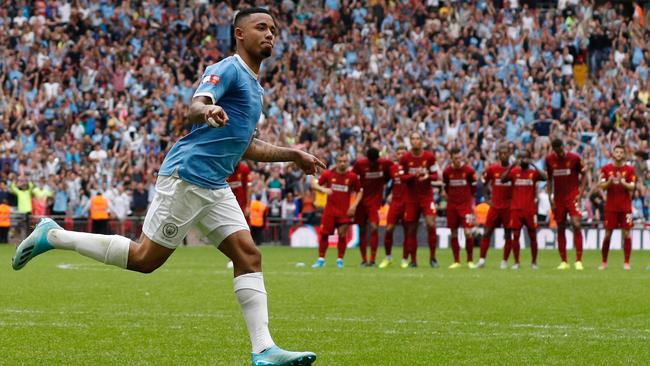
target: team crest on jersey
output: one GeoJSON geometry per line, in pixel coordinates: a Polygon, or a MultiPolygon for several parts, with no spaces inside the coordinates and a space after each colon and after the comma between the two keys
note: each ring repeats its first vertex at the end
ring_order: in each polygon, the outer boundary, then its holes
{"type": "Polygon", "coordinates": [[[220,81],[220,77],[216,75],[208,75],[203,78],[202,83],[207,83],[215,85],[218,85],[220,81]]]}

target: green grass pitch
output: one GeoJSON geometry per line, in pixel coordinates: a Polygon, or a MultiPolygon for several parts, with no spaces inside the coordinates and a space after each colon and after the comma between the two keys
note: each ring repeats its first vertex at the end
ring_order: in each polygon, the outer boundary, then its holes
{"type": "MultiPolygon", "coordinates": [[[[631,272],[622,271],[622,252],[612,251],[608,271],[598,271],[599,252],[586,252],[585,272],[554,270],[559,261],[556,251],[541,251],[541,268],[535,272],[528,267],[529,252],[523,250],[524,268],[518,271],[497,269],[501,251],[490,251],[488,268],[481,270],[447,270],[452,253],[443,250],[438,254],[443,268],[402,269],[395,267],[386,270],[358,268],[359,250],[350,250],[344,271],[334,268],[334,250],[329,250],[327,267],[319,271],[309,268],[317,251],[282,247],[263,247],[266,286],[269,293],[271,331],[277,344],[290,350],[312,350],[318,354],[316,365],[543,365],[647,365],[650,361],[650,272],[644,268],[650,263],[650,253],[633,252],[631,272]]],[[[232,290],[232,273],[225,268],[226,258],[212,247],[180,248],[161,269],[149,275],[131,273],[97,263],[72,252],[52,251],[38,258],[17,273],[10,268],[13,246],[0,247],[0,365],[250,365],[248,336],[232,290]]],[[[420,258],[425,259],[428,253],[421,249],[420,258]]]]}

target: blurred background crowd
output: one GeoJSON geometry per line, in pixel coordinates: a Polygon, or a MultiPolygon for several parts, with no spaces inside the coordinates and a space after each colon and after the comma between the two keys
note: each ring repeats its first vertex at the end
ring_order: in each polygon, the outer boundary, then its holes
{"type": "MultiPolygon", "coordinates": [[[[634,219],[640,224],[650,221],[650,163],[648,142],[650,114],[650,33],[647,3],[562,0],[558,2],[492,1],[410,1],[284,0],[254,2],[272,9],[280,26],[273,56],[263,64],[260,82],[265,89],[265,107],[258,126],[260,138],[276,144],[301,148],[333,164],[337,150],[346,151],[354,161],[371,145],[390,158],[398,144],[409,146],[408,132],[420,130],[442,169],[448,162],[447,148],[459,146],[469,162],[479,173],[495,159],[496,144],[508,140],[514,153],[531,148],[535,162],[541,169],[551,136],[560,136],[588,165],[591,184],[581,199],[585,222],[599,222],[603,212],[603,194],[596,185],[599,169],[608,161],[614,145],[624,142],[640,182],[634,197],[634,219]]],[[[204,68],[233,53],[232,17],[235,9],[251,5],[247,2],[130,0],[8,0],[0,11],[0,197],[21,212],[87,217],[91,198],[101,192],[107,198],[113,218],[143,215],[153,194],[156,173],[170,145],[192,127],[187,125],[187,108],[204,68]]],[[[253,197],[268,203],[273,215],[295,218],[313,212],[314,195],[308,188],[310,179],[290,165],[251,165],[253,197]]],[[[435,191],[439,211],[445,207],[445,196],[435,191]]],[[[540,210],[548,212],[546,195],[540,192],[540,210]]],[[[484,198],[479,186],[477,203],[484,198]]]]}

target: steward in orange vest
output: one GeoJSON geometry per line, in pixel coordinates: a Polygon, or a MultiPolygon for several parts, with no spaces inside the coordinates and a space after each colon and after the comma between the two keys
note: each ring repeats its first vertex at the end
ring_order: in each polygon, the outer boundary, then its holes
{"type": "Polygon", "coordinates": [[[9,242],[8,237],[9,231],[11,227],[11,207],[7,203],[5,198],[0,205],[0,244],[5,244],[9,242]]]}
{"type": "Polygon", "coordinates": [[[109,210],[109,203],[107,198],[103,196],[101,192],[98,192],[96,196],[92,197],[90,203],[90,217],[92,221],[92,232],[99,234],[109,234],[108,230],[109,210]]]}

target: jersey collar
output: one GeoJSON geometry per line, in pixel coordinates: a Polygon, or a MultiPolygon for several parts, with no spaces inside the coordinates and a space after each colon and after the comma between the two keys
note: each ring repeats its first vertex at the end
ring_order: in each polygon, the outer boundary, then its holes
{"type": "Polygon", "coordinates": [[[239,54],[235,54],[235,57],[244,68],[253,78],[257,80],[258,78],[258,74],[254,73],[252,70],[241,57],[239,54]]]}

